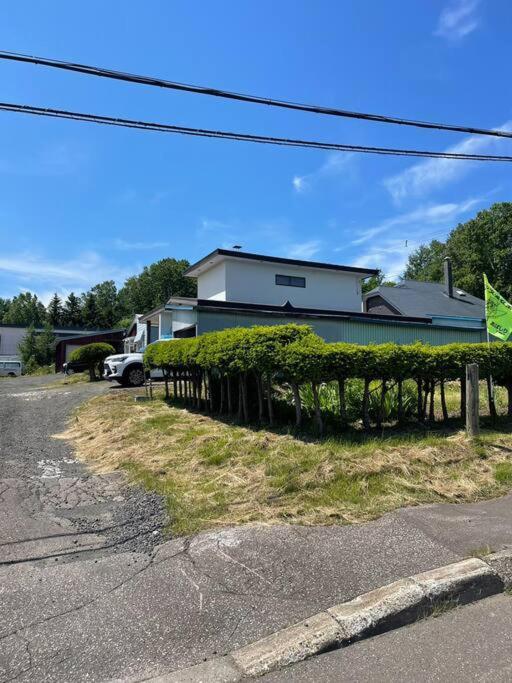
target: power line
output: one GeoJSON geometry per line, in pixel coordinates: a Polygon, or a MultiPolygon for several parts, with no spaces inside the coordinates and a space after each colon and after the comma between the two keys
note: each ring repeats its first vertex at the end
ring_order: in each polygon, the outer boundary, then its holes
{"type": "Polygon", "coordinates": [[[512,156],[502,156],[441,152],[422,150],[376,147],[277,137],[266,136],[244,133],[195,128],[107,116],[63,110],[0,102],[0,111],[26,114],[94,123],[98,124],[202,137],[216,138],[247,142],[294,147],[310,148],[336,151],[398,156],[435,158],[460,160],[507,162],[512,162],[512,156]]]}
{"type": "Polygon", "coordinates": [[[213,88],[188,84],[152,77],[60,60],[4,51],[0,51],[0,59],[46,66],[64,70],[127,82],[147,85],[250,103],[325,115],[427,129],[441,130],[505,138],[512,138],[512,132],[493,129],[486,129],[463,125],[429,122],[347,110],[245,94],[213,88]]]}

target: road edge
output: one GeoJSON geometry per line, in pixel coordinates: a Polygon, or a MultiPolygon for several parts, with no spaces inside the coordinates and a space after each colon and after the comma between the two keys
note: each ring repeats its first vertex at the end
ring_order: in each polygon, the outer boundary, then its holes
{"type": "Polygon", "coordinates": [[[261,676],[330,650],[348,646],[355,642],[407,625],[441,611],[461,605],[468,604],[512,588],[512,548],[478,558],[471,558],[407,577],[358,596],[351,600],[331,607],[291,626],[214,659],[152,679],[153,683],[235,683],[244,679],[261,676]]]}

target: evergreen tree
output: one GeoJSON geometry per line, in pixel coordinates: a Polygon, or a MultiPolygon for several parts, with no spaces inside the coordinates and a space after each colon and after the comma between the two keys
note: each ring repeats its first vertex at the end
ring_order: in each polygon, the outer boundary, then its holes
{"type": "Polygon", "coordinates": [[[82,325],[82,315],[80,299],[72,292],[68,296],[63,307],[63,323],[68,326],[77,327],[82,325]]]}
{"type": "Polygon", "coordinates": [[[7,313],[9,309],[11,302],[9,299],[5,299],[0,297],[0,322],[4,322],[4,317],[7,313]]]}
{"type": "Polygon", "coordinates": [[[95,295],[91,291],[86,294],[82,295],[82,318],[84,326],[88,329],[94,329],[99,327],[98,318],[98,309],[95,295]]]}
{"type": "Polygon", "coordinates": [[[63,321],[63,311],[62,302],[60,298],[56,292],[47,307],[47,319],[51,326],[55,327],[61,325],[63,321]]]}
{"type": "Polygon", "coordinates": [[[25,336],[20,343],[18,349],[22,362],[26,367],[30,362],[35,363],[35,359],[37,351],[37,335],[34,326],[30,325],[25,336]]]}
{"type": "Polygon", "coordinates": [[[46,323],[42,332],[36,336],[35,345],[35,361],[40,366],[51,364],[55,359],[55,337],[50,323],[46,323]]]}

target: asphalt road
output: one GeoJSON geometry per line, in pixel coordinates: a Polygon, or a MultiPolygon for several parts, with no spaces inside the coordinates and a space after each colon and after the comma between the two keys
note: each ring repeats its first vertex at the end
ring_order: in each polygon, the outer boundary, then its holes
{"type": "Polygon", "coordinates": [[[48,378],[0,380],[0,681],[141,681],[189,666],[248,643],[342,601],[402,577],[461,559],[472,550],[487,544],[496,549],[512,544],[512,497],[472,506],[431,506],[399,511],[370,524],[343,527],[255,526],[221,529],[184,539],[164,539],[162,502],[155,496],[126,485],[121,475],[96,476],[75,460],[71,446],[50,436],[63,430],[75,406],[98,393],[113,390],[102,383],[72,385],[56,389],[45,388],[48,378]]]}
{"type": "Polygon", "coordinates": [[[492,597],[477,603],[453,610],[435,618],[430,618],[412,625],[312,659],[261,679],[266,683],[309,683],[318,681],[324,683],[409,683],[441,683],[447,681],[454,683],[485,682],[507,683],[512,680],[512,596],[504,594],[492,597]]]}

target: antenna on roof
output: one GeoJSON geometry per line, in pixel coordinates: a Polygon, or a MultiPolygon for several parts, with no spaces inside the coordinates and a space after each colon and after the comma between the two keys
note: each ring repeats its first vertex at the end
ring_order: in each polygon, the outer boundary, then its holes
{"type": "Polygon", "coordinates": [[[240,245],[233,245],[232,249],[233,248],[235,250],[241,250],[242,248],[242,246],[240,245]]]}

